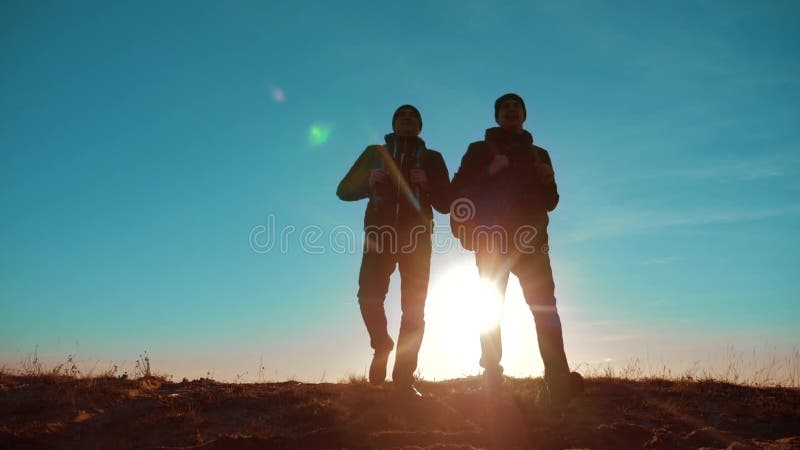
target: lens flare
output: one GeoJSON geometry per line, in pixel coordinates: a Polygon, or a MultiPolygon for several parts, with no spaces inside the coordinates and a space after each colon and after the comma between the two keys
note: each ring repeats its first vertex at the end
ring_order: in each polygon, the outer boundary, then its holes
{"type": "Polygon", "coordinates": [[[329,125],[321,124],[314,124],[309,128],[308,138],[309,144],[313,147],[319,146],[325,143],[329,138],[332,130],[329,125]]]}
{"type": "Polygon", "coordinates": [[[387,169],[392,179],[397,185],[399,189],[412,205],[421,217],[424,217],[417,196],[413,191],[395,160],[390,156],[389,151],[385,146],[380,146],[380,153],[384,163],[384,169],[387,169]]]}
{"type": "Polygon", "coordinates": [[[276,86],[271,86],[270,89],[271,95],[273,99],[276,103],[281,103],[285,102],[286,99],[284,91],[280,88],[276,86]]]}

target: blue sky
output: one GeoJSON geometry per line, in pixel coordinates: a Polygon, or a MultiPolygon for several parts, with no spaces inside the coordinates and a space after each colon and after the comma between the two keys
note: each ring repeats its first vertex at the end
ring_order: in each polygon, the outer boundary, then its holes
{"type": "MultiPolygon", "coordinates": [[[[0,345],[0,364],[13,367],[34,351],[55,362],[73,353],[88,367],[130,363],[145,349],[153,357],[155,369],[178,376],[255,377],[261,365],[270,378],[335,379],[364,370],[371,354],[355,300],[359,253],[305,252],[299,240],[303,227],[318,226],[326,240],[338,224],[359,231],[365,202],[343,203],[334,196],[335,186],[366,145],[381,142],[396,106],[415,104],[423,114],[423,139],[443,154],[452,175],[468,145],[493,125],[493,99],[510,90],[524,96],[528,113],[526,127],[551,154],[562,199],[549,228],[569,360],[589,364],[651,358],[674,365],[712,359],[729,346],[744,352],[757,348],[784,354],[800,344],[797,269],[800,265],[800,147],[800,60],[796,47],[800,9],[794,2],[686,2],[658,5],[623,2],[494,3],[456,2],[353,3],[199,2],[5,2],[0,8],[0,345]],[[272,216],[278,231],[295,226],[286,251],[255,252],[250,244],[250,233],[272,216]],[[309,141],[314,125],[330,132],[324,142],[309,141]]],[[[462,329],[463,342],[446,342],[447,312],[460,307],[453,284],[471,270],[470,255],[454,251],[433,256],[428,332],[421,356],[421,373],[430,379],[477,373],[477,337],[462,329]]],[[[504,361],[514,375],[541,373],[530,317],[529,321],[504,361]]],[[[399,318],[398,279],[393,278],[387,305],[395,332],[399,318]]],[[[508,310],[519,312],[519,291],[511,282],[508,310]]]]}

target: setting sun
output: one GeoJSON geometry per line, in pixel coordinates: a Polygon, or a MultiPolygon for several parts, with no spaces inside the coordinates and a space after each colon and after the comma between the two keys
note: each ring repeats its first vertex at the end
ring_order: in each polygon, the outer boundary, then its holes
{"type": "Polygon", "coordinates": [[[480,279],[474,261],[456,263],[436,279],[432,280],[426,308],[426,334],[420,357],[422,370],[421,375],[427,379],[445,379],[481,373],[478,363],[480,356],[480,333],[491,328],[500,318],[501,322],[504,354],[503,361],[507,374],[519,376],[538,375],[541,370],[532,315],[524,301],[516,277],[511,276],[504,304],[501,296],[490,283],[480,279]]]}

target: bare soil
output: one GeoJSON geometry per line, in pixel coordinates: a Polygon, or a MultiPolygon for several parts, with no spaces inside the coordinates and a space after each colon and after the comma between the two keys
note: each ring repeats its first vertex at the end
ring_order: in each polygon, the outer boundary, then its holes
{"type": "Polygon", "coordinates": [[[295,382],[247,384],[227,384],[205,379],[175,383],[157,378],[131,379],[0,375],[0,448],[45,448],[118,449],[139,448],[268,449],[475,449],[484,448],[539,449],[581,448],[604,449],[762,448],[775,449],[800,449],[800,389],[749,387],[709,381],[633,381],[605,378],[587,378],[585,395],[573,401],[566,410],[554,410],[541,400],[542,379],[507,379],[499,393],[485,390],[479,377],[440,382],[419,382],[418,387],[426,396],[420,399],[397,398],[390,385],[377,387],[361,382],[337,384],[307,384],[295,382]]]}

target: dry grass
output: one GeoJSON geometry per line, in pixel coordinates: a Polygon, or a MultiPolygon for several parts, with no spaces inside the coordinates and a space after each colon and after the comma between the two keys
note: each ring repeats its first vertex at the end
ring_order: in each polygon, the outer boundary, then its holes
{"type": "MultiPolygon", "coordinates": [[[[724,364],[718,364],[716,371],[705,367],[701,361],[695,361],[685,369],[677,370],[665,364],[655,366],[636,357],[622,364],[616,363],[578,364],[573,368],[588,378],[615,379],[637,381],[658,380],[681,381],[713,381],[743,386],[800,388],[800,349],[793,349],[790,354],[779,357],[774,355],[767,359],[760,359],[754,351],[747,360],[744,353],[728,349],[724,356],[724,364]]],[[[157,378],[163,380],[172,380],[172,375],[153,372],[150,355],[144,350],[134,362],[131,375],[125,369],[120,373],[119,365],[111,363],[103,370],[96,372],[97,362],[90,370],[82,370],[74,354],[68,354],[64,360],[49,367],[40,359],[37,348],[15,368],[4,366],[0,369],[0,375],[32,377],[48,377],[54,380],[65,379],[84,379],[101,378],[138,379],[157,378]]],[[[366,373],[358,374],[354,372],[336,380],[341,384],[368,384],[366,373]]],[[[259,360],[259,371],[254,383],[266,383],[278,381],[265,378],[263,360],[259,360]]],[[[236,374],[233,384],[244,384],[249,371],[236,374]]],[[[418,371],[414,378],[417,383],[426,381],[418,371]]],[[[202,379],[213,380],[215,375],[209,371],[202,379]]],[[[324,371],[319,381],[324,384],[326,375],[324,371]]],[[[295,381],[293,377],[287,381],[295,381]]]]}
{"type": "MultiPolygon", "coordinates": [[[[88,381],[102,379],[118,379],[123,380],[131,378],[127,370],[120,372],[119,365],[111,363],[104,371],[95,372],[99,363],[95,363],[93,367],[87,371],[81,370],[75,354],[68,354],[64,361],[58,362],[49,367],[39,358],[38,347],[15,368],[4,366],[0,369],[0,376],[13,377],[34,378],[53,381],[80,380],[88,381]]],[[[167,381],[172,379],[172,375],[153,372],[150,357],[145,350],[133,364],[133,378],[138,380],[155,379],[167,381]]]]}
{"type": "Polygon", "coordinates": [[[344,377],[339,379],[337,383],[344,384],[362,384],[369,383],[367,376],[364,374],[360,374],[350,373],[344,377]]]}
{"type": "Polygon", "coordinates": [[[702,361],[694,361],[687,369],[675,371],[664,363],[654,368],[639,358],[635,358],[622,365],[610,364],[593,364],[580,363],[575,369],[590,378],[609,378],[633,380],[712,381],[744,386],[761,387],[781,387],[800,388],[800,350],[794,349],[791,353],[782,357],[772,355],[764,364],[754,352],[749,361],[744,358],[744,354],[730,350],[725,356],[726,362],[715,370],[704,368],[702,361]]]}

